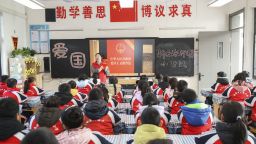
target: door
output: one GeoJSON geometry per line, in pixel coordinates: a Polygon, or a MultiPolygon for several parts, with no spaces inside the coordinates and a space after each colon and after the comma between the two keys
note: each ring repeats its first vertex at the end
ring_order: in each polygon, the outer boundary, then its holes
{"type": "Polygon", "coordinates": [[[222,71],[224,71],[229,79],[230,80],[231,71],[230,58],[231,60],[230,49],[230,45],[231,45],[229,32],[199,32],[199,92],[202,89],[206,88],[210,88],[216,81],[217,76],[217,72],[222,71]]]}

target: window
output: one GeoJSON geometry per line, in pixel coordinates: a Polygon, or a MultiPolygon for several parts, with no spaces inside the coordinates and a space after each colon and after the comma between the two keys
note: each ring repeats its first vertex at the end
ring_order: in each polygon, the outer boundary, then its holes
{"type": "Polygon", "coordinates": [[[229,16],[230,27],[229,27],[231,34],[231,66],[232,64],[231,71],[231,77],[232,77],[237,73],[242,71],[243,69],[244,48],[244,9],[243,9],[234,13],[229,16]]]}

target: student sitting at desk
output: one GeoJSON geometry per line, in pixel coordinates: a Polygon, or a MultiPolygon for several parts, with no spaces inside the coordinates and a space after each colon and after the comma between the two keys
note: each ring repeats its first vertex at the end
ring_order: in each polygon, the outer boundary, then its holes
{"type": "Polygon", "coordinates": [[[199,101],[197,98],[196,92],[194,90],[190,89],[186,89],[181,93],[182,98],[186,105],[181,107],[181,111],[178,113],[178,117],[180,121],[182,126],[182,130],[181,134],[186,135],[194,135],[201,134],[212,129],[213,116],[212,115],[212,110],[210,106],[200,102],[199,101]]]}
{"type": "Polygon", "coordinates": [[[134,140],[131,140],[126,143],[129,144],[146,144],[150,141],[156,139],[164,139],[167,137],[163,128],[159,127],[161,117],[159,113],[155,108],[151,107],[148,107],[144,109],[141,115],[141,121],[142,125],[138,126],[136,131],[134,135],[134,140]]]}
{"type": "Polygon", "coordinates": [[[39,96],[43,94],[44,92],[44,90],[37,87],[35,81],[36,83],[36,79],[33,77],[29,77],[25,80],[24,85],[24,91],[23,89],[24,94],[26,94],[28,96],[39,96]]]}
{"type": "MultiPolygon", "coordinates": [[[[211,92],[219,94],[222,94],[226,89],[230,87],[230,84],[228,79],[227,78],[227,74],[224,72],[221,71],[217,73],[217,79],[215,84],[211,86],[211,92]]],[[[206,97],[205,103],[211,105],[213,105],[212,97],[206,97]]]]}
{"type": "Polygon", "coordinates": [[[151,106],[155,108],[159,113],[161,118],[160,119],[160,125],[158,125],[164,129],[167,134],[168,132],[167,126],[171,118],[171,115],[167,112],[165,112],[164,107],[165,106],[160,106],[158,105],[159,103],[158,99],[156,97],[153,93],[146,93],[144,97],[143,98],[143,106],[139,107],[139,109],[135,115],[135,119],[138,127],[139,126],[141,125],[141,115],[144,110],[148,107],[151,106]]]}
{"type": "Polygon", "coordinates": [[[177,78],[173,77],[169,79],[169,88],[168,89],[164,91],[164,102],[168,102],[168,101],[174,94],[175,91],[176,93],[177,89],[177,85],[178,81],[177,78]]]}
{"type": "Polygon", "coordinates": [[[158,74],[155,75],[155,79],[153,81],[153,85],[151,87],[152,91],[153,91],[159,87],[159,83],[162,81],[163,77],[163,75],[158,73],[158,74]]]}
{"type": "Polygon", "coordinates": [[[79,101],[73,98],[72,94],[71,93],[71,88],[69,84],[65,83],[64,83],[60,85],[59,84],[58,90],[59,91],[55,93],[55,97],[56,96],[60,99],[59,102],[59,106],[60,104],[59,108],[62,110],[66,109],[68,107],[72,106],[76,105],[74,106],[80,106],[78,107],[84,106],[82,105],[84,104],[79,101]]]}
{"type": "Polygon", "coordinates": [[[131,105],[133,112],[138,112],[136,111],[140,108],[139,107],[143,105],[143,98],[147,92],[150,92],[150,88],[147,81],[144,80],[140,80],[138,83],[138,89],[139,89],[134,95],[131,101],[131,105]]]}
{"type": "Polygon", "coordinates": [[[236,102],[226,102],[222,107],[220,114],[220,120],[223,122],[218,122],[216,125],[216,132],[215,130],[195,139],[196,144],[205,144],[209,143],[214,144],[255,144],[256,140],[254,136],[248,131],[244,122],[243,123],[244,110],[243,106],[240,103],[236,102]]]}
{"type": "Polygon", "coordinates": [[[123,101],[123,94],[121,90],[121,86],[122,85],[118,84],[118,80],[117,77],[113,76],[110,76],[109,79],[109,84],[106,85],[107,90],[108,89],[110,96],[112,96],[118,103],[122,103],[123,101]]]}
{"type": "Polygon", "coordinates": [[[246,78],[246,83],[245,84],[248,88],[252,90],[254,87],[253,81],[250,77],[250,73],[246,71],[242,71],[243,75],[244,74],[246,78]]]}
{"type": "Polygon", "coordinates": [[[112,109],[112,110],[116,109],[116,108],[118,104],[118,102],[114,99],[110,98],[108,89],[106,88],[104,84],[102,84],[98,86],[99,90],[100,88],[103,94],[104,99],[107,103],[108,108],[112,109]]]}
{"type": "Polygon", "coordinates": [[[19,111],[19,107],[16,101],[10,98],[0,99],[0,144],[20,144],[21,141],[25,136],[28,132],[27,130],[24,130],[24,126],[20,123],[19,111]]]}
{"type": "Polygon", "coordinates": [[[89,94],[89,100],[87,104],[86,104],[84,108],[84,112],[85,116],[84,117],[85,121],[85,125],[86,127],[91,129],[91,130],[100,132],[105,135],[110,135],[114,133],[114,126],[116,126],[121,120],[121,118],[112,110],[107,107],[107,103],[104,100],[102,91],[98,88],[94,88],[89,94]]]}
{"type": "Polygon", "coordinates": [[[224,91],[222,95],[232,101],[235,101],[243,103],[245,102],[243,101],[251,96],[251,92],[249,88],[245,85],[246,81],[246,78],[244,74],[243,73],[239,73],[234,77],[232,86],[228,88],[224,91]]]}
{"type": "Polygon", "coordinates": [[[61,119],[63,123],[66,130],[58,135],[56,137],[59,143],[60,144],[111,144],[111,143],[107,141],[104,137],[97,133],[93,132],[88,128],[87,128],[83,125],[84,123],[84,116],[82,111],[79,107],[73,106],[75,107],[70,107],[65,110],[61,116],[61,119]]]}
{"type": "Polygon", "coordinates": [[[15,87],[17,86],[17,80],[13,78],[9,78],[7,81],[7,87],[8,87],[6,91],[3,93],[3,97],[7,98],[11,98],[15,100],[18,104],[20,104],[26,101],[27,100],[27,96],[21,93],[19,88],[15,87]]]}
{"type": "Polygon", "coordinates": [[[62,111],[63,110],[59,109],[59,98],[55,96],[51,96],[53,97],[49,97],[43,107],[39,109],[35,115],[31,116],[31,117],[28,123],[28,127],[30,130],[34,130],[39,128],[40,127],[47,127],[56,135],[63,131],[64,131],[64,129],[62,125],[62,121],[60,119],[62,111]]]}
{"type": "Polygon", "coordinates": [[[71,93],[74,99],[75,99],[83,103],[86,102],[87,98],[88,99],[87,95],[83,94],[78,91],[76,82],[72,80],[67,83],[70,85],[71,89],[71,93]]]}
{"type": "Polygon", "coordinates": [[[7,75],[3,75],[1,76],[0,87],[0,97],[4,96],[3,95],[4,91],[6,91],[8,87],[7,86],[7,79],[10,77],[7,75]]]}
{"type": "Polygon", "coordinates": [[[169,86],[169,78],[166,74],[163,78],[163,82],[162,80],[158,85],[159,87],[153,90],[153,93],[157,96],[159,100],[164,101],[164,92],[166,91],[170,91],[169,88],[170,84],[169,86]]]}
{"type": "Polygon", "coordinates": [[[180,107],[185,105],[184,104],[184,103],[182,99],[181,95],[184,90],[188,88],[188,83],[184,80],[180,80],[179,82],[178,80],[177,87],[177,92],[175,92],[173,96],[168,100],[168,106],[170,109],[170,113],[172,114],[176,114],[180,111],[180,107]]]}
{"type": "Polygon", "coordinates": [[[80,75],[78,78],[77,85],[78,92],[82,93],[83,94],[88,95],[90,91],[91,91],[94,86],[95,85],[91,83],[87,75],[83,74],[84,75],[80,75]]]}
{"type": "Polygon", "coordinates": [[[212,92],[216,93],[221,94],[230,86],[229,81],[227,78],[227,74],[224,72],[221,71],[217,73],[217,79],[215,84],[211,86],[212,92]]]}

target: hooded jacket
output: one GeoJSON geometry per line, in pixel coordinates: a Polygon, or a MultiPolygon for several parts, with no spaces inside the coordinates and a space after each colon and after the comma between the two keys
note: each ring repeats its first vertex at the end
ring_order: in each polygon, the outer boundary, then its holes
{"type": "MultiPolygon", "coordinates": [[[[213,144],[233,144],[235,139],[235,138],[232,134],[233,125],[232,124],[222,123],[224,122],[220,122],[216,124],[216,130],[210,132],[200,137],[196,137],[195,140],[196,144],[210,143],[213,144]]],[[[249,132],[248,133],[248,137],[245,143],[246,144],[256,144],[256,140],[254,136],[249,132]]]]}
{"type": "Polygon", "coordinates": [[[131,101],[131,106],[133,111],[136,112],[138,111],[136,110],[138,110],[141,105],[142,107],[143,98],[141,94],[141,91],[137,91],[134,95],[131,101]]]}
{"type": "Polygon", "coordinates": [[[13,88],[8,88],[3,94],[3,96],[7,98],[11,98],[15,100],[18,104],[20,104],[26,101],[27,100],[27,96],[23,94],[19,91],[21,89],[13,88]]]}
{"type": "Polygon", "coordinates": [[[59,98],[60,106],[59,108],[62,110],[70,106],[74,106],[73,105],[81,107],[81,106],[84,104],[79,101],[73,98],[72,94],[69,93],[57,92],[54,94],[59,98]]]}
{"type": "MultiPolygon", "coordinates": [[[[171,118],[171,116],[167,111],[166,113],[163,106],[156,105],[151,106],[154,107],[159,113],[161,117],[160,120],[160,127],[164,129],[167,134],[168,132],[167,126],[171,118]]],[[[144,110],[144,109],[148,107],[148,105],[144,106],[141,106],[135,115],[135,120],[138,126],[142,125],[141,124],[141,115],[144,110]]]]}
{"type": "Polygon", "coordinates": [[[24,129],[24,128],[22,124],[17,120],[14,118],[0,118],[0,144],[20,144],[21,140],[25,137],[25,133],[21,131],[24,129]]]}
{"type": "Polygon", "coordinates": [[[82,80],[77,82],[78,92],[80,92],[80,93],[88,95],[90,91],[91,91],[94,86],[91,82],[90,84],[90,80],[82,80]]]}
{"type": "Polygon", "coordinates": [[[83,127],[85,128],[79,128],[68,130],[65,131],[56,136],[56,137],[60,144],[111,144],[111,143],[107,141],[104,137],[98,134],[93,133],[90,129],[83,127]]]}
{"type": "Polygon", "coordinates": [[[178,117],[181,123],[182,127],[182,131],[181,133],[185,135],[193,135],[200,134],[203,132],[211,130],[212,126],[213,119],[212,116],[212,111],[211,106],[207,105],[203,103],[199,103],[197,100],[194,102],[181,107],[181,111],[182,112],[178,113],[178,117]]]}
{"type": "Polygon", "coordinates": [[[232,101],[241,102],[243,103],[245,99],[249,98],[251,96],[251,92],[249,88],[245,86],[242,85],[242,86],[235,84],[233,84],[233,85],[225,90],[222,95],[232,101]]]}
{"type": "Polygon", "coordinates": [[[120,122],[121,118],[113,111],[111,110],[107,107],[107,103],[102,99],[100,100],[93,100],[88,102],[84,108],[85,118],[85,126],[89,128],[94,131],[98,131],[105,135],[108,135],[113,134],[113,126],[120,122]]]}
{"type": "Polygon", "coordinates": [[[139,126],[136,131],[134,135],[134,143],[137,144],[146,144],[151,140],[158,139],[162,139],[166,138],[165,130],[160,127],[154,125],[148,124],[144,124],[140,126],[139,126]]]}
{"type": "Polygon", "coordinates": [[[211,86],[212,91],[215,93],[223,93],[229,86],[230,88],[230,86],[229,82],[227,78],[218,78],[215,84],[211,86]]]}
{"type": "Polygon", "coordinates": [[[33,83],[29,85],[29,89],[28,89],[27,93],[24,93],[28,96],[39,96],[43,94],[44,92],[44,90],[39,88],[34,84],[33,83]]]}
{"type": "Polygon", "coordinates": [[[170,113],[173,114],[177,114],[180,110],[181,106],[184,106],[185,105],[181,97],[180,93],[176,93],[178,94],[175,96],[171,96],[173,97],[169,98],[168,102],[168,106],[170,109],[170,113]]]}
{"type": "Polygon", "coordinates": [[[41,127],[46,127],[50,128],[51,131],[56,135],[63,131],[64,129],[62,125],[62,123],[60,119],[62,111],[58,108],[54,108],[42,107],[35,115],[30,118],[29,123],[29,129],[33,130],[38,128],[41,127]]]}

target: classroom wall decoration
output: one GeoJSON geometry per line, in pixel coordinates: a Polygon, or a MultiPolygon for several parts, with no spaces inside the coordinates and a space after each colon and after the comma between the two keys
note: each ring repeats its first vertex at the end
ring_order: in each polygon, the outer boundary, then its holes
{"type": "Polygon", "coordinates": [[[89,45],[87,40],[83,39],[67,39],[63,40],[52,40],[50,41],[51,53],[51,72],[52,78],[73,78],[77,77],[82,74],[85,74],[90,75],[90,54],[88,46],[89,45]]]}
{"type": "Polygon", "coordinates": [[[100,2],[96,5],[94,4],[74,5],[66,6],[60,5],[56,6],[55,10],[56,14],[56,19],[59,20],[71,19],[75,20],[81,18],[85,20],[94,19],[102,20],[106,19],[111,22],[137,22],[141,19],[138,18],[148,19],[153,17],[158,18],[174,19],[172,18],[190,18],[196,15],[196,0],[169,0],[156,3],[152,1],[143,2],[138,0],[134,0],[134,6],[130,8],[120,8],[120,1],[110,0],[108,4],[105,0],[104,2],[100,2]]]}
{"type": "Polygon", "coordinates": [[[194,74],[194,38],[162,38],[160,39],[156,39],[155,52],[155,72],[158,73],[171,76],[193,76],[194,74]]]}
{"type": "Polygon", "coordinates": [[[128,39],[126,40],[107,40],[107,56],[109,69],[111,69],[111,72],[114,73],[134,73],[134,52],[135,44],[134,40],[128,39]]]}
{"type": "Polygon", "coordinates": [[[38,53],[49,53],[50,40],[49,39],[49,25],[30,25],[30,45],[31,49],[35,50],[38,53]]]}

